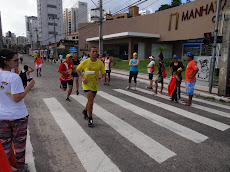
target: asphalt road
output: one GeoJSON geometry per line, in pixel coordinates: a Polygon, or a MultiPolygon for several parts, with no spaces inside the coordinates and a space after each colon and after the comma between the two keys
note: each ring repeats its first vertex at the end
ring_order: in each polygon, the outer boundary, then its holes
{"type": "MultiPolygon", "coordinates": [[[[230,107],[225,106],[223,107],[211,105],[204,101],[202,102],[194,101],[194,104],[199,105],[204,108],[186,107],[181,104],[176,104],[170,101],[163,96],[155,96],[139,90],[133,90],[127,91],[124,89],[127,85],[127,80],[121,79],[117,77],[112,77],[111,85],[109,86],[99,83],[99,91],[95,100],[94,113],[94,128],[89,128],[86,121],[83,117],[82,112],[85,102],[84,93],[80,85],[80,96],[75,95],[75,84],[71,99],[72,103],[65,100],[67,92],[60,90],[59,74],[57,71],[60,63],[52,64],[45,62],[42,67],[42,77],[37,77],[35,72],[30,75],[37,81],[35,86],[26,97],[25,101],[30,115],[29,120],[29,124],[30,140],[32,144],[35,167],[37,172],[69,172],[94,171],[153,172],[191,172],[209,172],[230,171],[230,107]],[[207,109],[212,110],[208,112],[207,109]]],[[[24,56],[24,63],[34,68],[33,57],[24,56]]],[[[146,85],[138,83],[138,88],[145,89],[146,85]]]]}

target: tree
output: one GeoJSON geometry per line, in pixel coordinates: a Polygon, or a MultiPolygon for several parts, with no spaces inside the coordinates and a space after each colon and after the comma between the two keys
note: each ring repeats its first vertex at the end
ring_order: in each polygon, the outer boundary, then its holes
{"type": "Polygon", "coordinates": [[[65,57],[68,53],[69,55],[69,48],[68,50],[67,48],[63,50],[62,53],[62,55],[65,57]]]}
{"type": "Polygon", "coordinates": [[[157,10],[160,11],[161,11],[171,8],[171,5],[168,4],[165,4],[161,5],[161,7],[157,10]]]}
{"type": "Polygon", "coordinates": [[[182,4],[181,0],[172,0],[171,7],[174,7],[182,5],[182,4]]]}
{"type": "Polygon", "coordinates": [[[160,52],[160,55],[158,55],[163,57],[163,51],[169,50],[168,49],[168,47],[164,46],[158,46],[160,47],[156,47],[155,50],[155,51],[160,52]]]}

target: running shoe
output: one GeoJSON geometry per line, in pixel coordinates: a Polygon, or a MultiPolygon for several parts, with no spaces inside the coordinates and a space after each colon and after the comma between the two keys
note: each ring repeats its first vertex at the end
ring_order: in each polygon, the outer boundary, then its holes
{"type": "Polygon", "coordinates": [[[130,87],[126,87],[126,90],[130,90],[130,87]]]}
{"type": "Polygon", "coordinates": [[[84,109],[83,111],[84,119],[86,119],[87,121],[88,117],[87,110],[84,109]]]}
{"type": "Polygon", "coordinates": [[[134,87],[134,90],[136,90],[136,87],[134,87]]]}
{"type": "Polygon", "coordinates": [[[77,95],[79,95],[79,91],[77,89],[76,94],[77,95]]]}
{"type": "Polygon", "coordinates": [[[38,74],[41,76],[41,73],[38,74]]]}
{"type": "Polygon", "coordinates": [[[24,169],[18,172],[26,172],[28,168],[28,164],[26,162],[24,169]]]}
{"type": "Polygon", "coordinates": [[[93,126],[93,121],[92,117],[89,117],[88,124],[89,127],[93,127],[94,125],[93,126]]]}
{"type": "Polygon", "coordinates": [[[39,76],[37,72],[37,78],[39,76]]]}
{"type": "Polygon", "coordinates": [[[67,96],[66,101],[71,102],[71,101],[67,96]]]}
{"type": "Polygon", "coordinates": [[[152,87],[148,86],[147,89],[154,89],[152,87]]]}

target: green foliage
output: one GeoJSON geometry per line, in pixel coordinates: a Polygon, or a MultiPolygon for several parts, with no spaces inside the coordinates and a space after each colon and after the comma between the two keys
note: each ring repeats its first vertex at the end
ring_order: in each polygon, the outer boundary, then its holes
{"type": "Polygon", "coordinates": [[[160,11],[161,11],[171,8],[171,5],[168,4],[165,4],[161,5],[161,7],[157,10],[160,11]]]}
{"type": "Polygon", "coordinates": [[[169,49],[165,46],[158,46],[160,47],[156,47],[155,50],[155,51],[162,52],[166,50],[167,50],[169,49]]]}
{"type": "Polygon", "coordinates": [[[111,57],[114,61],[119,62],[123,61],[122,60],[121,58],[111,57]]]}
{"type": "Polygon", "coordinates": [[[62,51],[62,54],[65,58],[68,53],[69,55],[69,49],[65,49],[62,51]]]}
{"type": "Polygon", "coordinates": [[[182,5],[182,4],[181,0],[173,0],[171,4],[171,7],[174,7],[182,5]]]}

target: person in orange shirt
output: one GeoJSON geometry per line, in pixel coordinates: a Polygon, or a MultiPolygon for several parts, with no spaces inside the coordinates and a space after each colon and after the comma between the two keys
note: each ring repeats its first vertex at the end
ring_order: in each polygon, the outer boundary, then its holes
{"type": "Polygon", "coordinates": [[[40,74],[41,77],[41,69],[43,61],[40,55],[40,53],[37,53],[37,55],[34,62],[35,62],[35,67],[37,71],[37,78],[40,74]],[[38,73],[39,70],[39,75],[38,73]]]}
{"type": "Polygon", "coordinates": [[[189,97],[187,103],[184,105],[189,106],[191,105],[194,92],[194,89],[196,81],[196,75],[199,70],[196,63],[193,59],[194,58],[194,54],[192,52],[188,52],[186,55],[186,58],[189,63],[188,63],[185,73],[186,87],[186,91],[189,97]]]}

